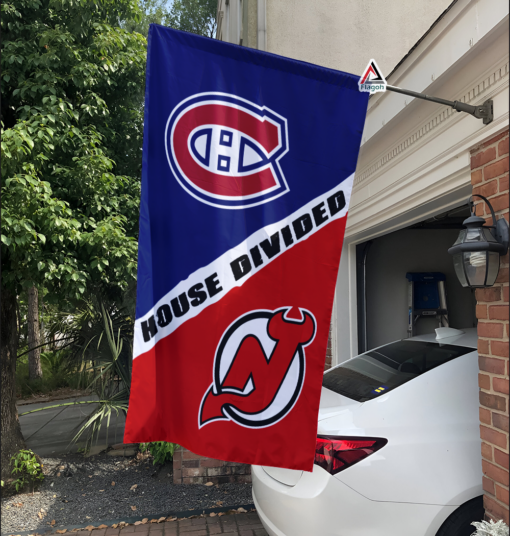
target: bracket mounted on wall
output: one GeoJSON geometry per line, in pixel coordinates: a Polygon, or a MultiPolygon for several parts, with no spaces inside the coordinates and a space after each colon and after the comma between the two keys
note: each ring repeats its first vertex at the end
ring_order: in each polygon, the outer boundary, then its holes
{"type": "Polygon", "coordinates": [[[404,89],[389,85],[386,85],[386,90],[395,92],[421,99],[426,100],[444,105],[449,106],[459,112],[465,112],[479,119],[482,119],[485,125],[489,124],[494,120],[493,107],[493,100],[491,99],[485,101],[482,105],[474,106],[458,101],[451,101],[404,89]]]}

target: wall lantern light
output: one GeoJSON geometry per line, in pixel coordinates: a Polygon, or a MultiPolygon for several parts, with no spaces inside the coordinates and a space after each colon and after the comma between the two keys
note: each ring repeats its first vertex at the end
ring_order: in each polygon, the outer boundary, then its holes
{"type": "Polygon", "coordinates": [[[467,200],[472,215],[463,222],[466,229],[461,230],[455,244],[447,251],[452,255],[456,274],[463,287],[480,288],[493,286],[498,275],[501,255],[505,255],[508,250],[509,240],[509,226],[505,219],[496,220],[493,208],[487,199],[480,195],[474,195],[467,200]],[[485,222],[483,218],[476,216],[473,204],[472,197],[479,197],[487,204],[491,212],[493,226],[484,226],[485,222]]]}

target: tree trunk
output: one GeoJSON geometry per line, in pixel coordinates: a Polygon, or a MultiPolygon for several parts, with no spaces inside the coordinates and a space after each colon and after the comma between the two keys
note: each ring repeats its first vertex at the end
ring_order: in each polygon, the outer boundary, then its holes
{"type": "Polygon", "coordinates": [[[42,378],[42,371],[40,357],[41,352],[40,343],[39,315],[38,298],[38,290],[34,285],[28,289],[28,312],[27,316],[28,324],[28,348],[31,349],[28,354],[29,372],[29,379],[33,380],[34,379],[42,378]]]}
{"type": "Polygon", "coordinates": [[[0,374],[1,396],[0,430],[1,436],[1,476],[3,481],[11,477],[11,457],[21,449],[25,448],[25,443],[21,431],[16,406],[16,397],[15,378],[18,338],[16,312],[16,296],[2,286],[0,312],[0,374]]]}

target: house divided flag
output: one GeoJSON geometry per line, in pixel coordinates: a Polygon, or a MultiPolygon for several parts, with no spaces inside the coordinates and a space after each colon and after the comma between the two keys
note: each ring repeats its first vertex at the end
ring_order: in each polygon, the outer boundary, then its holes
{"type": "Polygon", "coordinates": [[[348,208],[369,96],[359,91],[357,76],[154,25],[150,26],[148,47],[138,267],[137,304],[131,391],[124,442],[168,441],[180,444],[195,453],[216,459],[312,471],[321,387],[334,293],[348,208]]]}

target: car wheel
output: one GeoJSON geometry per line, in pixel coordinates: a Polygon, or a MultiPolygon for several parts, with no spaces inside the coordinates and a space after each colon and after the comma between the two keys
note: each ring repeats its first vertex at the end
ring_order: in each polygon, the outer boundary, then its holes
{"type": "Polygon", "coordinates": [[[445,521],[436,534],[436,536],[471,536],[475,531],[475,527],[470,524],[474,521],[481,521],[484,517],[483,496],[480,496],[465,503],[455,510],[445,521]]]}

